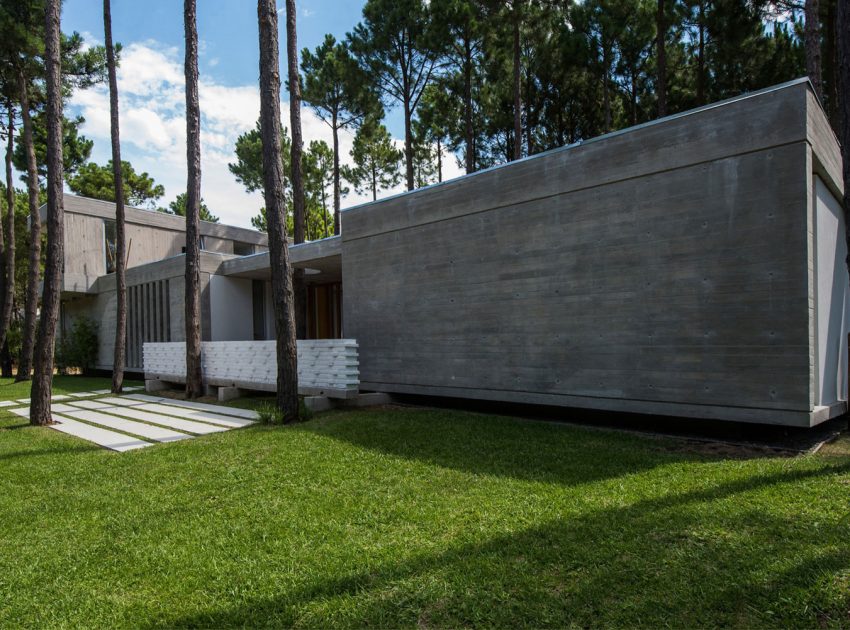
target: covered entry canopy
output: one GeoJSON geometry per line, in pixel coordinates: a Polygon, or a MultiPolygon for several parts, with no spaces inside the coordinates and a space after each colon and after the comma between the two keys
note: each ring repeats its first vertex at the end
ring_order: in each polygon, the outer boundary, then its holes
{"type": "MultiPolygon", "coordinates": [[[[297,245],[289,245],[290,260],[294,268],[305,269],[305,280],[311,284],[337,283],[342,281],[341,261],[342,243],[339,235],[329,238],[297,245]]],[[[255,279],[271,279],[269,252],[263,252],[226,261],[221,265],[220,272],[224,276],[255,279]]]]}

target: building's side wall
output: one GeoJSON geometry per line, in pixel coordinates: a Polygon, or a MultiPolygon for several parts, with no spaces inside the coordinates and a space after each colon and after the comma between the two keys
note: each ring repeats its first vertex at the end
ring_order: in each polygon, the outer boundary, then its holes
{"type": "MultiPolygon", "coordinates": [[[[142,370],[142,343],[149,342],[185,341],[185,287],[183,257],[155,264],[129,269],[127,275],[127,297],[128,311],[127,326],[126,365],[129,370],[142,370]]],[[[97,292],[89,296],[73,296],[63,300],[60,333],[70,331],[75,318],[86,316],[94,320],[98,327],[99,351],[96,368],[111,369],[113,364],[116,314],[116,296],[114,276],[110,275],[99,279],[96,285],[97,292]]],[[[211,279],[221,261],[218,256],[202,254],[201,267],[201,318],[202,340],[212,341],[213,327],[211,279]]],[[[241,316],[250,319],[250,301],[241,316]]]]}
{"type": "Polygon", "coordinates": [[[848,289],[850,285],[846,264],[847,250],[845,236],[845,223],[841,204],[819,176],[814,178],[816,263],[815,268],[815,294],[818,307],[816,311],[817,353],[817,405],[829,405],[841,400],[847,400],[847,371],[848,289]]]}
{"type": "Polygon", "coordinates": [[[128,268],[149,263],[180,254],[185,244],[185,233],[161,228],[128,223],[126,227],[126,238],[128,246],[128,268]]]}
{"type": "Polygon", "coordinates": [[[344,336],[357,339],[360,347],[363,389],[593,407],[808,425],[812,404],[809,334],[807,145],[805,141],[805,85],[779,94],[750,99],[587,146],[488,172],[452,185],[390,200],[343,215],[344,336]]]}
{"type": "Polygon", "coordinates": [[[98,277],[106,273],[106,263],[104,245],[104,231],[102,218],[70,213],[65,213],[65,237],[66,249],[64,271],[64,290],[69,291],[85,292],[98,277]]]}
{"type": "Polygon", "coordinates": [[[253,340],[253,304],[252,283],[250,279],[232,278],[213,275],[210,279],[209,289],[210,297],[211,329],[211,341],[248,341],[253,340]]]}

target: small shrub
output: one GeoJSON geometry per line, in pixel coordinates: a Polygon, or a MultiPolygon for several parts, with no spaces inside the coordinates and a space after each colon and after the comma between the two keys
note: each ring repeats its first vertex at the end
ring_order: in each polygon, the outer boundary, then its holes
{"type": "MultiPolygon", "coordinates": [[[[259,415],[259,421],[264,424],[283,424],[283,415],[280,409],[273,403],[265,403],[257,408],[257,412],[259,415]]],[[[303,398],[299,398],[299,421],[309,421],[314,416],[313,411],[308,408],[305,404],[303,398]]]]}
{"type": "Polygon", "coordinates": [[[266,403],[257,408],[260,423],[265,424],[281,424],[283,421],[282,411],[272,403],[266,403]]]}
{"type": "Polygon", "coordinates": [[[97,324],[90,317],[79,317],[74,320],[71,329],[60,340],[56,348],[55,362],[60,372],[66,372],[71,368],[77,368],[86,374],[95,364],[97,359],[99,348],[97,324]]]}

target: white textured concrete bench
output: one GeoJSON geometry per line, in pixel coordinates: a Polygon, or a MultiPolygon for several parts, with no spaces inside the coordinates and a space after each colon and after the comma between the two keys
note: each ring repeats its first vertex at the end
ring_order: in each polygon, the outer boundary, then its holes
{"type": "MultiPolygon", "coordinates": [[[[275,341],[222,341],[202,343],[202,361],[203,383],[208,386],[272,392],[276,390],[277,369],[275,341]]],[[[357,341],[349,339],[332,339],[328,340],[301,340],[297,341],[298,355],[298,383],[299,393],[306,396],[324,396],[332,398],[356,398],[359,393],[359,362],[357,341]]],[[[168,383],[185,383],[185,342],[145,343],[143,348],[145,379],[149,381],[162,381],[168,383]]]]}

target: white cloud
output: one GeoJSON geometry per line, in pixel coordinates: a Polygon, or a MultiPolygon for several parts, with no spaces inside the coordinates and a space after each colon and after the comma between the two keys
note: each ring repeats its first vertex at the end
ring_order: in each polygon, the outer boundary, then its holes
{"type": "MultiPolygon", "coordinates": [[[[145,171],[166,188],[166,198],[159,201],[164,206],[186,187],[185,140],[185,101],[182,59],[178,49],[149,40],[125,45],[118,74],[121,123],[122,158],[130,161],[138,171],[145,171]]],[[[230,86],[222,84],[201,73],[199,89],[202,120],[202,194],[208,206],[225,223],[250,227],[250,219],[263,204],[260,194],[247,194],[227,169],[227,163],[234,160],[234,146],[238,135],[253,128],[259,113],[259,90],[256,84],[230,86]]],[[[104,164],[110,157],[108,88],[103,85],[84,91],[76,91],[68,105],[72,113],[81,113],[86,119],[82,132],[96,143],[91,159],[104,164]]],[[[330,145],[332,141],[331,129],[306,106],[302,111],[302,127],[305,146],[312,140],[323,139],[330,145]]],[[[354,134],[343,129],[339,136],[341,161],[348,164],[354,134]]],[[[445,180],[461,173],[452,155],[444,159],[445,180]]],[[[366,201],[371,197],[358,195],[353,192],[343,202],[344,208],[366,201]]],[[[285,122],[288,117],[288,103],[280,104],[285,122]]],[[[396,190],[383,192],[387,195],[403,190],[402,185],[396,190]]]]}

